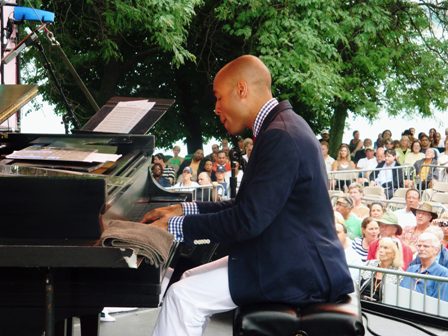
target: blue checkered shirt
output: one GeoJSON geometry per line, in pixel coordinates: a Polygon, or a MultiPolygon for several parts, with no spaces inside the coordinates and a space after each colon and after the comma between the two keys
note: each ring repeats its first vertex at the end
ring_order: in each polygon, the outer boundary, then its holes
{"type": "Polygon", "coordinates": [[[174,240],[180,242],[184,241],[183,230],[183,221],[185,215],[189,215],[200,214],[196,202],[183,202],[181,204],[183,211],[184,216],[177,216],[171,217],[168,221],[168,231],[174,236],[174,240]]]}
{"type": "Polygon", "coordinates": [[[257,137],[263,123],[266,117],[273,108],[279,104],[279,103],[276,98],[272,98],[263,105],[258,113],[253,126],[253,133],[254,137],[257,137]]]}

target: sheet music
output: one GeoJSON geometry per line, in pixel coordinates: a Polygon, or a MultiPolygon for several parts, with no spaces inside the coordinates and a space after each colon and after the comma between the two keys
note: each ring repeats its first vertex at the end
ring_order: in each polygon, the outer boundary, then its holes
{"type": "Polygon", "coordinates": [[[156,102],[149,102],[146,100],[139,100],[137,101],[133,101],[119,102],[105,118],[101,122],[93,131],[101,132],[122,133],[129,133],[146,114],[152,109],[156,102]]]}
{"type": "Polygon", "coordinates": [[[98,153],[90,151],[82,151],[70,149],[48,148],[37,148],[29,147],[22,150],[16,151],[11,154],[7,155],[6,158],[11,159],[34,160],[68,161],[75,162],[86,162],[90,163],[95,162],[99,162],[103,163],[109,161],[114,162],[118,160],[121,156],[121,154],[110,154],[98,153]]]}

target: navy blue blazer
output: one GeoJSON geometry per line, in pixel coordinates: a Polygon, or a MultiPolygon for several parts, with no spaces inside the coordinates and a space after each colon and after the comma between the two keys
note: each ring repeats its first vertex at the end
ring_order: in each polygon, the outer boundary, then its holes
{"type": "Polygon", "coordinates": [[[280,102],[266,118],[258,135],[235,200],[216,203],[197,203],[201,214],[185,216],[183,228],[185,242],[191,242],[197,239],[209,239],[214,242],[234,243],[229,254],[229,285],[232,298],[237,305],[261,302],[278,302],[303,306],[311,303],[333,301],[354,290],[342,247],[338,240],[334,226],[334,216],[326,185],[326,172],[319,144],[314,134],[304,119],[296,114],[288,102],[280,102]]]}

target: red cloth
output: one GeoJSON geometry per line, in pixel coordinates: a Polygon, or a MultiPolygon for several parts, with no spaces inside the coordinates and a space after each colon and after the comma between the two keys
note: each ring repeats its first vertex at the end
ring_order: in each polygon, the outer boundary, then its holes
{"type": "MultiPolygon", "coordinates": [[[[403,263],[403,269],[406,270],[408,266],[413,259],[413,254],[411,248],[407,245],[400,239],[401,245],[402,243],[403,263]]],[[[373,241],[369,246],[367,260],[371,260],[376,259],[376,255],[379,244],[379,239],[373,241]]]]}

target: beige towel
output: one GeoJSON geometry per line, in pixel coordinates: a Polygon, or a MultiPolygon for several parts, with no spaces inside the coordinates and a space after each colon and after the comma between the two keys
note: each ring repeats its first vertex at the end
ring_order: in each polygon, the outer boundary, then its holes
{"type": "Polygon", "coordinates": [[[130,248],[134,250],[136,254],[145,257],[151,264],[157,267],[166,263],[168,259],[170,250],[173,242],[173,236],[168,232],[151,225],[128,221],[118,220],[112,220],[105,224],[105,228],[101,236],[101,242],[103,246],[108,246],[130,248]]]}

